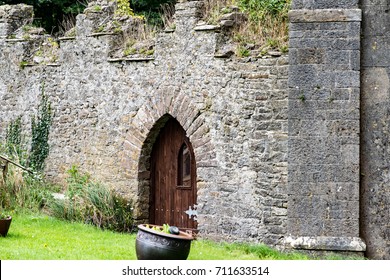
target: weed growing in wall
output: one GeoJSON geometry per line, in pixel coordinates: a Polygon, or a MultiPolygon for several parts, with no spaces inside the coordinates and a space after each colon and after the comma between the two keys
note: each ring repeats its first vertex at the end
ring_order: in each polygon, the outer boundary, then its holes
{"type": "Polygon", "coordinates": [[[134,13],[130,6],[130,0],[116,0],[117,4],[117,8],[115,12],[116,14],[120,16],[125,15],[133,16],[134,14],[134,13]]]}
{"type": "Polygon", "coordinates": [[[205,19],[212,24],[217,24],[220,18],[225,14],[232,11],[228,8],[231,6],[235,6],[247,16],[248,20],[233,31],[233,40],[242,47],[246,45],[254,45],[261,50],[267,49],[277,49],[283,52],[287,52],[288,32],[288,11],[292,0],[209,0],[205,0],[206,8],[205,19]]]}
{"type": "Polygon", "coordinates": [[[241,33],[244,38],[245,36],[250,44],[252,40],[263,49],[276,49],[283,52],[287,51],[288,33],[288,11],[292,0],[266,0],[262,1],[254,0],[236,0],[236,3],[242,11],[248,15],[248,21],[246,25],[241,26],[239,30],[235,31],[237,33],[241,33]]]}
{"type": "Polygon", "coordinates": [[[24,60],[22,60],[19,64],[20,69],[24,69],[27,65],[28,67],[28,62],[24,60]]]}
{"type": "Polygon", "coordinates": [[[244,57],[248,57],[250,54],[250,52],[245,46],[239,45],[237,48],[236,52],[237,56],[242,58],[244,57]]]}
{"type": "Polygon", "coordinates": [[[40,103],[38,107],[38,114],[31,117],[31,144],[28,161],[28,165],[32,168],[37,171],[42,171],[44,167],[44,163],[49,153],[49,143],[48,145],[50,127],[52,123],[52,113],[51,104],[47,95],[45,95],[44,88],[44,84],[42,84],[40,99],[40,103]]]}
{"type": "MultiPolygon", "coordinates": [[[[291,0],[261,0],[263,1],[255,0],[237,0],[236,2],[242,10],[247,12],[250,18],[254,21],[261,21],[269,16],[276,17],[282,16],[286,16],[286,8],[289,7],[285,4],[290,4],[291,0]]],[[[279,19],[282,20],[282,18],[279,19]]]]}

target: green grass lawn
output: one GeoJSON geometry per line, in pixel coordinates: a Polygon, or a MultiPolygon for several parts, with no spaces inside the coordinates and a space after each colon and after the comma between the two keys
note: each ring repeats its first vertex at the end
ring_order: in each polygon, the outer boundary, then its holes
{"type": "MultiPolygon", "coordinates": [[[[19,214],[13,216],[13,220],[8,234],[6,238],[0,237],[0,259],[5,260],[119,260],[136,260],[135,247],[136,234],[124,234],[108,231],[104,231],[92,226],[79,223],[71,223],[47,216],[27,214],[19,214]]],[[[188,259],[193,260],[248,260],[271,259],[308,259],[306,256],[298,254],[283,254],[264,245],[233,244],[219,243],[203,240],[197,240],[192,242],[190,254],[188,259]]]]}
{"type": "Polygon", "coordinates": [[[136,259],[134,247],[135,241],[135,235],[123,234],[107,231],[103,231],[93,226],[77,223],[70,223],[46,216],[19,215],[14,217],[8,234],[6,238],[0,238],[0,259],[18,260],[16,259],[33,260],[93,260],[106,259],[110,260],[127,259],[136,259]]]}

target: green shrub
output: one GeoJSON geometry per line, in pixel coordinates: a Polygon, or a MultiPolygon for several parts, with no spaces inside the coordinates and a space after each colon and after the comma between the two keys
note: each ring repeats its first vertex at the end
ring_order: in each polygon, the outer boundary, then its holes
{"type": "Polygon", "coordinates": [[[49,208],[52,215],[58,218],[71,221],[81,221],[88,224],[92,224],[100,228],[105,229],[113,230],[121,232],[131,232],[133,228],[133,212],[132,203],[117,194],[113,191],[102,185],[91,180],[89,174],[81,174],[75,165],[68,172],[69,176],[67,183],[65,195],[65,199],[58,199],[53,201],[49,208]]]}

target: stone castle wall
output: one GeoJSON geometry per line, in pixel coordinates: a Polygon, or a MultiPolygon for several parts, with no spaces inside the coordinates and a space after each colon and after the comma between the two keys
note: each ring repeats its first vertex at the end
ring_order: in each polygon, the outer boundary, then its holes
{"type": "Polygon", "coordinates": [[[167,119],[168,115],[177,119],[186,131],[194,148],[197,170],[199,229],[203,234],[216,239],[253,240],[275,245],[282,237],[286,227],[287,147],[287,57],[249,58],[220,57],[219,48],[225,35],[215,27],[206,25],[196,25],[202,2],[193,1],[176,4],[176,28],[157,35],[153,56],[128,58],[112,57],[112,45],[121,39],[117,34],[94,33],[97,15],[86,13],[77,17],[76,38],[61,38],[57,52],[57,60],[43,63],[37,58],[21,67],[21,61],[27,60],[33,41],[4,36],[0,41],[0,124],[0,135],[4,136],[5,129],[10,120],[22,114],[24,122],[28,124],[30,114],[35,110],[43,83],[45,93],[50,97],[55,113],[54,122],[50,134],[50,154],[46,164],[46,173],[53,179],[62,178],[71,165],[76,164],[96,178],[136,201],[136,215],[139,220],[148,220],[149,182],[149,159],[152,146],[160,128],[167,119]]]}
{"type": "MultiPolygon", "coordinates": [[[[176,118],[186,131],[193,146],[197,165],[198,213],[199,230],[203,236],[216,239],[263,242],[267,244],[305,250],[364,252],[371,258],[390,259],[389,229],[388,138],[389,59],[388,54],[388,0],[293,1],[290,13],[290,55],[238,58],[231,53],[228,27],[211,26],[201,22],[202,1],[181,1],[176,5],[175,28],[159,33],[154,41],[143,44],[151,52],[122,57],[118,48],[123,37],[111,29],[97,31],[102,18],[112,17],[113,8],[110,1],[100,1],[103,8],[99,13],[91,5],[77,19],[75,36],[60,38],[58,46],[39,30],[26,32],[21,26],[30,21],[31,8],[19,5],[19,14],[12,7],[0,8],[0,137],[4,137],[8,122],[22,114],[25,126],[36,109],[42,87],[52,102],[55,115],[50,137],[50,151],[46,171],[50,178],[61,181],[73,163],[136,202],[136,216],[141,221],[148,220],[150,167],[149,162],[152,147],[160,129],[170,117],[176,118]]],[[[136,18],[120,20],[128,34],[136,33],[140,25],[136,18]]]]}

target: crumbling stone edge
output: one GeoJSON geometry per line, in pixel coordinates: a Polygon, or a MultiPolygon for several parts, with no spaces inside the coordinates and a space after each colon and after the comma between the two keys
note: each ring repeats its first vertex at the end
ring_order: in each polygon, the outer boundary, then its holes
{"type": "Polygon", "coordinates": [[[283,243],[286,249],[295,249],[312,250],[335,251],[341,251],[362,252],[366,251],[366,244],[361,238],[357,237],[339,237],[317,236],[304,236],[296,237],[292,236],[288,236],[284,238],[283,243]]]}

